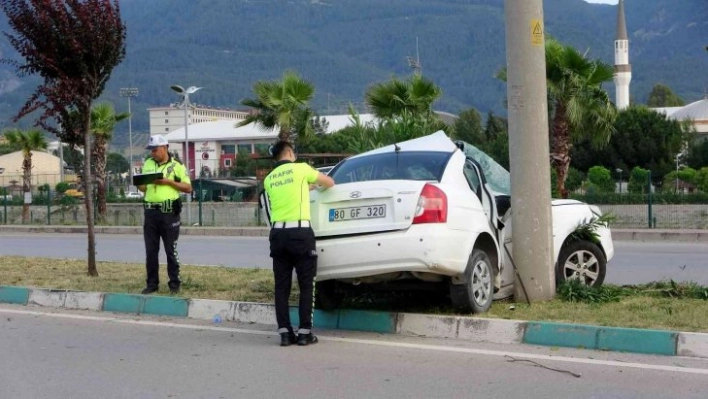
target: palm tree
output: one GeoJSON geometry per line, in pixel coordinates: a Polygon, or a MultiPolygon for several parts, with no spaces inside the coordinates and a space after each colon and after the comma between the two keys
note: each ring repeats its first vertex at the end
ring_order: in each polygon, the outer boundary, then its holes
{"type": "MultiPolygon", "coordinates": [[[[602,87],[602,83],[613,80],[613,67],[599,60],[586,59],[586,54],[581,53],[572,46],[564,45],[552,38],[547,38],[545,45],[546,71],[548,98],[550,146],[550,161],[557,174],[556,186],[563,199],[568,195],[565,184],[571,159],[570,152],[573,143],[586,140],[598,148],[605,146],[614,132],[614,124],[618,111],[608,94],[602,87]]],[[[506,70],[502,69],[496,76],[506,82],[506,70]]]]}
{"type": "Polygon", "coordinates": [[[107,195],[106,190],[106,180],[107,144],[110,142],[116,123],[127,118],[130,114],[126,113],[116,114],[113,105],[109,103],[99,103],[92,108],[91,115],[91,132],[94,138],[92,149],[92,157],[93,169],[97,184],[97,210],[99,221],[105,221],[107,209],[106,202],[107,195]]]}
{"type": "Polygon", "coordinates": [[[381,83],[377,83],[368,88],[365,94],[365,102],[371,108],[373,113],[380,119],[400,117],[406,110],[409,114],[429,116],[434,114],[432,110],[432,104],[442,95],[442,90],[431,81],[419,74],[413,74],[409,80],[405,81],[400,80],[394,77],[389,81],[381,83]]]}
{"type": "MultiPolygon", "coordinates": [[[[10,144],[19,146],[23,156],[23,161],[22,165],[23,173],[23,191],[26,197],[31,191],[32,165],[32,151],[47,149],[47,142],[43,134],[40,130],[34,129],[23,131],[19,129],[11,129],[5,132],[5,136],[10,144]]],[[[25,223],[29,220],[29,208],[30,204],[25,201],[23,204],[22,217],[22,222],[25,223]]]]}
{"type": "Polygon", "coordinates": [[[602,83],[613,80],[613,67],[599,60],[590,60],[572,46],[566,46],[551,38],[546,43],[546,63],[551,135],[550,148],[551,163],[557,174],[557,189],[563,198],[567,198],[568,194],[565,184],[571,159],[569,154],[573,143],[585,139],[598,148],[606,146],[614,130],[614,124],[618,111],[608,94],[602,87],[602,83]]]}
{"type": "MultiPolygon", "coordinates": [[[[303,126],[307,127],[310,122],[308,118],[311,114],[308,105],[314,95],[315,90],[313,85],[299,77],[296,72],[288,71],[283,76],[282,81],[259,81],[254,84],[253,89],[256,99],[242,99],[241,104],[253,108],[253,112],[243,121],[235,125],[239,127],[254,123],[266,130],[272,130],[278,127],[279,131],[278,136],[279,140],[289,140],[298,121],[307,120],[303,126]]],[[[306,128],[301,132],[295,133],[306,133],[311,130],[306,128]]]]}

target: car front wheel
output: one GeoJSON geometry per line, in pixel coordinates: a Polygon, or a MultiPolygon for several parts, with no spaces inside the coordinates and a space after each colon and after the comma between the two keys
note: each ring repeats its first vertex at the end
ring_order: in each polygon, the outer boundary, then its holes
{"type": "Polygon", "coordinates": [[[606,259],[604,254],[600,248],[595,244],[589,241],[577,241],[565,245],[561,251],[556,266],[556,277],[557,285],[569,280],[576,279],[589,286],[599,286],[603,283],[606,272],[606,259]]]}
{"type": "Polygon", "coordinates": [[[450,294],[452,305],[457,309],[463,311],[477,313],[483,313],[489,310],[493,301],[493,297],[495,273],[495,269],[486,253],[478,249],[474,249],[469,258],[465,273],[465,283],[458,285],[450,283],[450,294]]]}

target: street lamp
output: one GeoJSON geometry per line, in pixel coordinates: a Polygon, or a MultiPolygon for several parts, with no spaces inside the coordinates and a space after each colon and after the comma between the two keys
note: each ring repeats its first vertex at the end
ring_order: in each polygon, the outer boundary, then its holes
{"type": "Polygon", "coordinates": [[[132,184],[134,172],[133,169],[133,155],[132,132],[132,121],[131,102],[131,98],[138,95],[138,89],[129,87],[130,88],[120,88],[120,97],[128,97],[128,108],[129,130],[129,143],[130,165],[130,181],[129,188],[132,184]]]}
{"type": "Polygon", "coordinates": [[[616,171],[619,175],[619,192],[621,195],[622,191],[622,174],[623,170],[621,168],[617,168],[616,171]]]}
{"type": "Polygon", "coordinates": [[[679,191],[679,170],[680,166],[684,166],[683,164],[679,164],[679,162],[680,158],[684,155],[683,153],[679,153],[675,156],[676,166],[676,192],[678,195],[679,191]]]}
{"type": "MultiPolygon", "coordinates": [[[[200,87],[191,86],[186,89],[178,85],[172,85],[171,89],[183,97],[184,120],[185,134],[185,148],[186,148],[184,156],[186,169],[190,179],[192,178],[190,169],[189,158],[189,153],[188,124],[188,109],[190,105],[189,99],[189,95],[192,94],[201,89],[200,87]]],[[[187,216],[188,224],[191,224],[191,194],[187,194],[187,216]]]]}

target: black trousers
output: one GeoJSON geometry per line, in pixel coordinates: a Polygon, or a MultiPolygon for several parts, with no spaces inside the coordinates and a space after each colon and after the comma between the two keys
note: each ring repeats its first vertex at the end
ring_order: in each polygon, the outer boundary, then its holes
{"type": "Polygon", "coordinates": [[[177,243],[179,236],[181,222],[179,214],[169,213],[164,213],[159,209],[145,209],[145,218],[143,231],[146,253],[146,265],[147,277],[146,284],[148,288],[157,288],[159,285],[159,261],[160,239],[162,239],[167,257],[167,269],[169,280],[168,286],[171,288],[179,288],[181,283],[179,271],[180,267],[177,249],[177,243]]]}
{"type": "Polygon", "coordinates": [[[273,259],[273,268],[275,283],[275,300],[276,316],[279,332],[292,331],[292,327],[290,321],[288,301],[291,291],[293,268],[296,272],[300,292],[299,309],[299,333],[309,333],[312,328],[312,320],[317,259],[317,255],[315,247],[315,237],[311,228],[273,228],[269,234],[270,246],[270,255],[273,259]]]}

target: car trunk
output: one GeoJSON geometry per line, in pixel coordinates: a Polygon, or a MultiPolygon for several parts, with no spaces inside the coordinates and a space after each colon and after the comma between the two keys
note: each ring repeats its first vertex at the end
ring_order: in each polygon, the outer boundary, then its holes
{"type": "Polygon", "coordinates": [[[372,233],[406,229],[412,224],[422,189],[425,185],[426,181],[398,180],[377,180],[337,185],[329,189],[312,193],[312,224],[317,237],[328,237],[372,233]]]}

